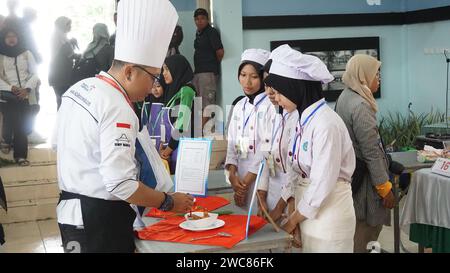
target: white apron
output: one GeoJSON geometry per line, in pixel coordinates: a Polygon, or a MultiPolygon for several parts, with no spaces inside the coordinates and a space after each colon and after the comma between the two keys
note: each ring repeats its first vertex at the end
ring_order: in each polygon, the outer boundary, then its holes
{"type": "MultiPolygon", "coordinates": [[[[335,189],[324,201],[317,215],[316,219],[307,219],[300,224],[301,231],[302,249],[302,253],[353,253],[354,239],[356,220],[354,211],[351,187],[350,183],[342,181],[337,181],[335,189]]],[[[295,189],[295,198],[297,204],[309,186],[310,180],[299,176],[295,189]]]]}

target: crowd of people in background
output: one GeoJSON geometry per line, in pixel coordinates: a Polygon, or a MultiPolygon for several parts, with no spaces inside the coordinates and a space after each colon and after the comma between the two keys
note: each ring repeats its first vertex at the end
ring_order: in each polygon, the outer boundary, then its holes
{"type": "MultiPolygon", "coordinates": [[[[217,88],[220,71],[220,63],[224,55],[224,51],[219,32],[210,24],[208,11],[199,7],[194,13],[194,19],[197,29],[194,45],[194,69],[179,50],[184,38],[182,26],[177,25],[173,33],[162,72],[155,84],[151,95],[143,102],[136,105],[138,117],[151,122],[151,116],[144,117],[142,113],[152,113],[151,108],[157,103],[161,109],[157,111],[162,121],[166,123],[168,132],[173,126],[182,134],[193,137],[193,106],[195,97],[202,97],[202,111],[209,105],[216,105],[217,88]],[[191,110],[188,115],[185,110],[191,110]],[[177,114],[171,113],[178,110],[177,114]]],[[[18,0],[8,0],[9,16],[0,18],[0,71],[1,109],[3,116],[1,151],[7,155],[13,149],[16,162],[22,166],[28,166],[27,154],[29,134],[34,134],[34,121],[39,111],[39,88],[42,82],[37,73],[37,66],[43,61],[37,46],[30,26],[37,16],[36,11],[29,8],[24,8],[22,17],[17,16],[18,0]]],[[[48,83],[55,93],[57,109],[60,107],[63,94],[74,84],[80,80],[94,76],[110,68],[114,59],[114,50],[116,33],[110,34],[105,23],[96,23],[92,30],[92,40],[84,51],[79,52],[79,46],[76,38],[68,39],[72,28],[72,19],[62,16],[55,20],[50,46],[51,52],[49,62],[48,83]]],[[[157,148],[160,152],[163,160],[167,160],[173,173],[177,144],[167,133],[162,140],[160,134],[157,148]]],[[[203,117],[200,127],[204,126],[211,117],[203,117]]],[[[114,22],[117,26],[117,13],[114,13],[114,22]]]]}

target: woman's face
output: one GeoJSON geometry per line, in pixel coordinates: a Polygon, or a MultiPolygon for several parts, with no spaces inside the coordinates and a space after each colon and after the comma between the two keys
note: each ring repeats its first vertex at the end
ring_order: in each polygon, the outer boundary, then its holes
{"type": "MultiPolygon", "coordinates": [[[[265,93],[268,97],[272,104],[276,106],[278,105],[275,99],[275,93],[272,87],[265,85],[265,93]]],[[[268,73],[266,72],[264,72],[263,78],[266,79],[268,75],[268,73]]]]}
{"type": "Polygon", "coordinates": [[[371,93],[375,93],[379,90],[380,82],[380,71],[378,71],[374,79],[369,87],[369,89],[373,92],[371,93]]]}
{"type": "Polygon", "coordinates": [[[290,100],[286,97],[277,91],[278,90],[273,89],[275,94],[275,99],[276,103],[289,113],[290,113],[297,109],[297,105],[290,100]]]}
{"type": "Polygon", "coordinates": [[[152,89],[152,94],[155,98],[159,98],[163,95],[163,91],[164,91],[162,87],[159,82],[155,81],[155,82],[152,89]]]}
{"type": "Polygon", "coordinates": [[[246,95],[252,95],[254,94],[261,89],[261,80],[258,73],[255,68],[251,65],[250,64],[246,64],[242,69],[239,75],[239,81],[246,95]]]}
{"type": "Polygon", "coordinates": [[[71,30],[71,22],[69,21],[66,25],[66,31],[64,32],[69,33],[71,30]]]}
{"type": "Polygon", "coordinates": [[[12,32],[8,32],[6,36],[5,37],[5,44],[10,47],[14,47],[15,46],[18,44],[18,38],[16,33],[12,32]]]}
{"type": "Polygon", "coordinates": [[[167,65],[165,64],[163,64],[163,76],[165,80],[165,81],[167,84],[171,84],[173,82],[173,78],[169,69],[167,65]]]}

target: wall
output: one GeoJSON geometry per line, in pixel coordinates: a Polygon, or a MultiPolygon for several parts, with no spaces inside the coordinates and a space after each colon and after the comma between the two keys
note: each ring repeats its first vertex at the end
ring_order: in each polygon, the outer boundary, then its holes
{"type": "Polygon", "coordinates": [[[404,87],[404,79],[406,79],[404,58],[406,58],[406,53],[400,45],[404,44],[404,40],[406,37],[402,32],[402,27],[394,26],[381,26],[379,27],[358,27],[336,28],[295,29],[273,30],[252,30],[244,31],[244,48],[261,48],[270,50],[270,41],[275,40],[317,39],[326,38],[340,38],[353,37],[376,36],[380,36],[380,56],[383,63],[381,75],[382,79],[382,95],[378,102],[380,105],[380,113],[384,114],[390,109],[401,110],[406,113],[408,96],[404,87]]]}
{"type": "Polygon", "coordinates": [[[406,5],[405,7],[407,11],[411,11],[425,9],[440,7],[446,6],[450,5],[450,0],[425,0],[427,1],[421,0],[408,0],[406,1],[406,5]]]}
{"type": "Polygon", "coordinates": [[[171,0],[171,2],[175,7],[177,11],[192,11],[196,9],[196,1],[194,0],[171,0]]]}
{"type": "Polygon", "coordinates": [[[282,15],[299,15],[322,14],[337,14],[360,13],[398,12],[402,10],[404,0],[382,0],[380,5],[369,5],[366,0],[341,0],[337,1],[323,0],[279,0],[275,1],[271,0],[242,0],[243,8],[243,16],[259,16],[282,15]]]}
{"type": "Polygon", "coordinates": [[[443,54],[439,54],[429,55],[424,52],[424,48],[450,48],[450,21],[444,21],[432,23],[411,25],[406,27],[407,38],[406,43],[401,47],[407,50],[407,78],[405,87],[408,92],[409,99],[413,104],[414,112],[429,112],[431,108],[438,109],[445,111],[446,73],[446,62],[443,54]]]}

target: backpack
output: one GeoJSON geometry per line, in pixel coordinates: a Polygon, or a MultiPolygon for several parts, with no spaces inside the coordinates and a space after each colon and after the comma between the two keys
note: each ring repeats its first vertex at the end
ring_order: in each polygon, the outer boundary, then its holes
{"type": "Polygon", "coordinates": [[[96,61],[95,58],[81,58],[75,65],[73,69],[72,76],[72,84],[74,84],[81,80],[88,78],[93,77],[100,72],[96,61]]]}

